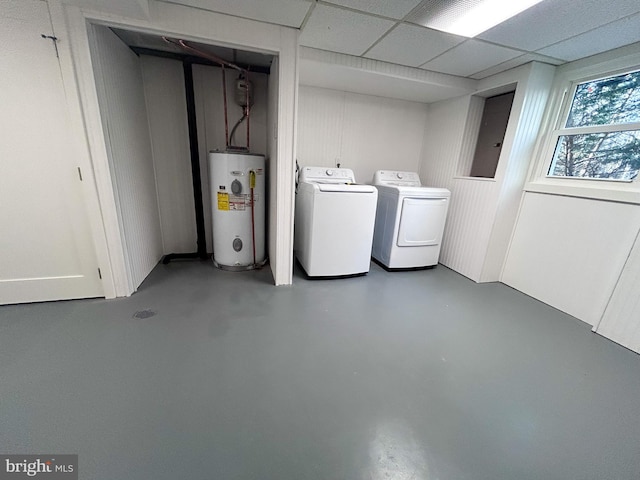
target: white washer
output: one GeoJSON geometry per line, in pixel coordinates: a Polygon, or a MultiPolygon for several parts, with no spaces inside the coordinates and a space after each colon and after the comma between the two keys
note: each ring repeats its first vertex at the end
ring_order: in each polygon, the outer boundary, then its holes
{"type": "Polygon", "coordinates": [[[430,267],[438,263],[442,239],[451,191],[441,188],[422,187],[418,173],[381,170],[374,174],[373,183],[379,191],[372,255],[378,262],[389,269],[430,267]]]}
{"type": "Polygon", "coordinates": [[[303,167],[300,173],[296,196],[294,249],[297,258],[309,277],[339,276],[363,274],[369,271],[378,192],[376,188],[370,185],[356,185],[353,172],[349,169],[318,167],[303,167]]]}

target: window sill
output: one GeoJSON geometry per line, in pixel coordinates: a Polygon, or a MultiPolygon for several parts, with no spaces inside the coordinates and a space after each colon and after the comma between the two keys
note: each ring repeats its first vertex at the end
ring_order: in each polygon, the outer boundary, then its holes
{"type": "Polygon", "coordinates": [[[622,203],[640,204],[640,185],[636,182],[627,183],[621,182],[606,182],[592,181],[580,179],[568,179],[547,178],[528,183],[523,190],[527,192],[550,194],[622,203]]]}
{"type": "Polygon", "coordinates": [[[456,180],[479,181],[482,182],[496,182],[496,178],[481,177],[461,176],[454,176],[453,179],[456,180]]]}

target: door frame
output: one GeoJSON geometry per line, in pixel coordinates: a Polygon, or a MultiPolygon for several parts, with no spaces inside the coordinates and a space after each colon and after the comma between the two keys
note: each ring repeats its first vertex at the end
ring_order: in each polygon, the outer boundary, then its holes
{"type": "Polygon", "coordinates": [[[122,230],[118,217],[100,111],[90,49],[90,23],[161,35],[175,36],[188,40],[268,53],[278,57],[277,121],[273,132],[268,133],[276,143],[277,158],[271,158],[271,172],[276,175],[276,189],[269,201],[275,202],[274,235],[275,246],[272,250],[271,266],[276,286],[292,284],[293,262],[293,225],[296,124],[298,84],[298,31],[294,29],[168,3],[150,3],[150,14],[148,19],[128,18],[65,4],[60,0],[49,0],[52,23],[59,42],[61,71],[69,105],[73,136],[78,139],[79,162],[87,180],[83,185],[106,298],[132,295],[126,272],[126,260],[122,230]]]}

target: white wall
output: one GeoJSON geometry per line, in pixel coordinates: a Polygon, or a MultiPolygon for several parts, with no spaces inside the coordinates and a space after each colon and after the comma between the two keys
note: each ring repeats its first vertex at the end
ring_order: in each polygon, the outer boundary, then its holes
{"type": "Polygon", "coordinates": [[[555,71],[555,67],[546,64],[532,63],[522,72],[522,76],[515,72],[510,72],[483,80],[479,84],[480,89],[491,87],[498,78],[501,83],[517,81],[517,88],[503,145],[506,157],[501,155],[495,177],[499,185],[499,191],[495,206],[496,210],[480,277],[480,282],[496,281],[500,280],[517,216],[519,204],[523,194],[523,189],[532,159],[534,149],[541,127],[546,104],[549,97],[555,71]]]}
{"type": "MultiPolygon", "coordinates": [[[[216,67],[201,65],[194,65],[193,70],[196,106],[198,119],[198,133],[203,132],[203,141],[199,142],[205,152],[216,149],[225,150],[224,108],[222,88],[222,70],[216,67]]],[[[250,78],[254,91],[254,103],[251,108],[250,115],[250,149],[252,153],[266,154],[267,93],[268,75],[261,73],[251,73],[250,78]]],[[[226,80],[229,135],[235,123],[242,117],[242,109],[234,100],[235,81],[238,77],[238,72],[226,68],[226,80]]],[[[246,146],[246,119],[236,131],[232,144],[242,147],[246,146]]]]}
{"type": "Polygon", "coordinates": [[[465,126],[471,97],[466,96],[429,105],[429,117],[425,134],[422,163],[420,171],[422,184],[429,186],[447,188],[452,192],[449,210],[440,257],[441,263],[475,280],[479,280],[486,245],[490,231],[493,212],[490,207],[495,201],[495,181],[471,178],[457,178],[456,174],[465,136],[465,126]]]}
{"type": "Polygon", "coordinates": [[[420,103],[307,86],[301,86],[299,97],[298,163],[302,166],[320,166],[335,167],[339,162],[343,168],[352,168],[359,183],[370,182],[376,170],[389,169],[418,171],[427,114],[427,105],[420,103]]]}
{"type": "Polygon", "coordinates": [[[601,321],[594,331],[621,344],[639,353],[640,351],[640,232],[638,232],[632,249],[626,261],[611,298],[606,308],[601,321]]]}
{"type": "Polygon", "coordinates": [[[122,232],[129,286],[134,292],[162,257],[162,242],[150,137],[148,127],[149,123],[145,102],[142,73],[138,57],[106,27],[92,26],[92,42],[95,73],[100,104],[101,118],[105,136],[113,187],[115,191],[116,205],[122,232]]]}
{"type": "Polygon", "coordinates": [[[595,326],[594,330],[626,346],[639,350],[640,313],[638,300],[639,274],[637,237],[640,223],[640,199],[638,182],[624,183],[547,177],[546,173],[551,155],[552,132],[563,119],[557,116],[563,101],[570,90],[571,82],[624,70],[638,64],[640,57],[637,47],[629,46],[558,67],[545,117],[545,127],[539,138],[529,179],[518,216],[502,277],[503,282],[595,326]]]}
{"type": "Polygon", "coordinates": [[[266,164],[268,182],[266,186],[269,201],[267,213],[267,246],[269,257],[271,260],[270,265],[274,278],[276,278],[276,272],[274,268],[273,260],[277,254],[276,241],[278,230],[276,226],[276,221],[278,214],[278,206],[276,194],[278,165],[273,160],[278,156],[278,128],[279,106],[278,102],[279,80],[279,59],[275,58],[271,67],[268,85],[267,145],[268,157],[266,164]]]}
{"type": "Polygon", "coordinates": [[[459,176],[460,172],[468,162],[473,153],[477,137],[473,125],[479,125],[480,111],[470,95],[429,105],[427,127],[425,133],[420,174],[424,185],[447,188],[452,191],[451,201],[440,258],[441,263],[476,281],[498,281],[505,257],[527,171],[541,122],[553,75],[554,66],[532,63],[483,80],[477,85],[481,91],[489,91],[516,84],[516,92],[495,178],[489,179],[459,176]]]}
{"type": "Polygon", "coordinates": [[[634,205],[571,197],[526,192],[503,275],[503,282],[527,294],[593,325],[597,324],[604,311],[637,235],[640,222],[640,208],[634,205]]]}
{"type": "Polygon", "coordinates": [[[196,241],[196,228],[190,157],[190,152],[184,78],[182,62],[170,59],[141,55],[140,59],[143,75],[146,104],[149,117],[149,129],[151,140],[162,235],[163,254],[195,252],[197,248],[196,241]]]}
{"type": "MultiPolygon", "coordinates": [[[[295,31],[295,41],[291,43],[284,43],[276,64],[272,65],[270,78],[274,76],[274,68],[277,68],[277,94],[275,114],[277,118],[275,129],[275,140],[276,156],[270,157],[271,177],[276,182],[269,191],[270,203],[275,206],[275,213],[270,209],[269,222],[277,228],[268,238],[269,250],[276,248],[270,256],[270,262],[276,285],[291,284],[293,275],[293,236],[294,232],[295,162],[297,149],[298,109],[298,54],[297,31],[295,31]],[[281,159],[288,159],[284,163],[281,159]]],[[[270,115],[275,109],[269,109],[270,115]]]]}

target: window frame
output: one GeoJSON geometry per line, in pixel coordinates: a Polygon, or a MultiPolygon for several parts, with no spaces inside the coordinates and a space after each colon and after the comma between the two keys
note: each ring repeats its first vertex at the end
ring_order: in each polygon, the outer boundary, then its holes
{"type": "Polygon", "coordinates": [[[640,204],[640,173],[632,180],[558,176],[549,174],[558,140],[563,135],[579,133],[602,133],[609,131],[640,130],[640,122],[565,128],[577,86],[582,83],[615,76],[640,70],[640,52],[632,45],[557,67],[556,75],[534,151],[533,161],[529,170],[528,181],[525,186],[524,191],[606,200],[627,203],[640,204]]]}
{"type": "Polygon", "coordinates": [[[566,136],[584,134],[604,133],[630,131],[640,131],[640,121],[628,123],[606,124],[588,126],[572,127],[566,127],[568,119],[578,86],[585,83],[619,76],[631,73],[640,72],[640,67],[637,68],[625,69],[615,72],[609,72],[605,74],[593,75],[586,78],[578,79],[571,81],[571,88],[567,90],[567,94],[563,98],[561,113],[558,117],[555,127],[550,136],[545,153],[549,159],[547,163],[546,178],[555,178],[625,183],[632,183],[637,181],[640,176],[640,172],[634,179],[599,178],[587,177],[554,175],[550,173],[554,164],[555,153],[558,141],[561,136],[566,136]]]}

